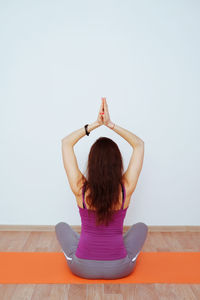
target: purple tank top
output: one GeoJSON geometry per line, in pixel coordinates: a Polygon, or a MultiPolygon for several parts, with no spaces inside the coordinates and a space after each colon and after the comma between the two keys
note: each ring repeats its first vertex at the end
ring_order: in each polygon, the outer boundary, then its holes
{"type": "Polygon", "coordinates": [[[123,209],[124,203],[126,197],[126,193],[124,185],[122,183],[122,187],[123,199],[121,209],[114,212],[113,219],[107,226],[103,224],[96,226],[95,220],[96,214],[95,210],[90,210],[92,215],[88,215],[88,210],[86,207],[84,197],[85,189],[84,185],[82,192],[83,206],[84,208],[79,207],[79,211],[81,219],[81,232],[79,242],[75,254],[79,258],[83,259],[96,260],[115,260],[123,258],[127,256],[127,252],[124,244],[123,235],[123,225],[124,219],[126,215],[127,208],[123,209]]]}

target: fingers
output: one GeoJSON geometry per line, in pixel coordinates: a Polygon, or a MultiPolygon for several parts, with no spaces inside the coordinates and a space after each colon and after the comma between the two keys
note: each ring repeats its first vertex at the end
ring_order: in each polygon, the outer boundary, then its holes
{"type": "Polygon", "coordinates": [[[104,108],[104,110],[107,114],[108,112],[108,108],[105,103],[104,108]]]}
{"type": "Polygon", "coordinates": [[[104,105],[104,110],[107,111],[107,106],[106,97],[104,97],[103,96],[102,101],[104,105]]]}
{"type": "Polygon", "coordinates": [[[104,98],[102,96],[101,100],[102,98],[102,104],[104,108],[104,98]]]}
{"type": "Polygon", "coordinates": [[[104,114],[103,103],[103,101],[102,101],[99,112],[99,117],[101,120],[102,121],[103,121],[102,118],[104,114]]]}
{"type": "Polygon", "coordinates": [[[104,106],[103,101],[102,101],[100,109],[100,113],[101,115],[104,111],[104,106]]]}

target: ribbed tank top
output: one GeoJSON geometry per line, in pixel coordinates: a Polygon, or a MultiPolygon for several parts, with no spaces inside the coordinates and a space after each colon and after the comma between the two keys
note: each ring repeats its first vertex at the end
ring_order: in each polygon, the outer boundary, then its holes
{"type": "Polygon", "coordinates": [[[88,210],[85,204],[84,196],[85,192],[85,186],[83,187],[82,192],[83,208],[79,207],[79,211],[81,219],[81,232],[79,242],[75,254],[79,258],[83,259],[96,260],[115,260],[120,259],[126,257],[127,253],[124,243],[123,236],[123,224],[126,213],[128,207],[124,209],[123,208],[126,196],[125,186],[122,183],[122,189],[123,199],[121,209],[114,211],[113,220],[111,223],[110,221],[107,227],[104,223],[96,226],[96,211],[92,209],[90,215],[88,214],[88,210]]]}

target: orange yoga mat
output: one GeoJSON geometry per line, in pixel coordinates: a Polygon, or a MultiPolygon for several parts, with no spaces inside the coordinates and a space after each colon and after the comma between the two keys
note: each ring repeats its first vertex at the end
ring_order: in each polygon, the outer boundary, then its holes
{"type": "Polygon", "coordinates": [[[107,283],[181,283],[193,284],[200,283],[200,252],[141,252],[137,258],[136,265],[132,272],[129,276],[119,279],[87,279],[78,277],[72,273],[67,264],[65,256],[62,252],[0,252],[0,284],[39,284],[43,283],[47,284],[52,283],[72,284],[107,283]]]}

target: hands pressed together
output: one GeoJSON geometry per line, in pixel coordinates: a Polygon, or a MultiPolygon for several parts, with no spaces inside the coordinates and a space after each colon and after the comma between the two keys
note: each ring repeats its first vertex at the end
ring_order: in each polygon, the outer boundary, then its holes
{"type": "Polygon", "coordinates": [[[104,125],[109,126],[111,124],[113,124],[110,119],[110,115],[109,115],[107,102],[105,97],[102,97],[102,101],[99,112],[98,116],[97,121],[100,125],[104,125]]]}

